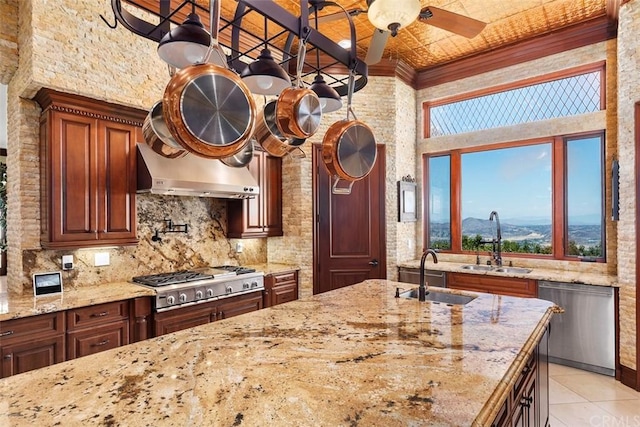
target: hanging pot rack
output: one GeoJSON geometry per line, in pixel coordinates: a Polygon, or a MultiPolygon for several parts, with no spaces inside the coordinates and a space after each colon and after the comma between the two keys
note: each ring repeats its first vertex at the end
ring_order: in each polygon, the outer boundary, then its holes
{"type": "MultiPolygon", "coordinates": [[[[246,65],[243,59],[251,61],[257,57],[265,44],[281,58],[280,64],[295,79],[295,65],[297,58],[297,49],[293,42],[301,36],[306,40],[308,54],[318,49],[325,54],[322,61],[305,60],[303,78],[320,73],[326,77],[327,83],[335,89],[341,97],[348,94],[348,77],[350,70],[355,77],[355,91],[362,89],[367,83],[368,68],[366,64],[357,58],[354,49],[345,49],[324,35],[310,24],[309,14],[316,14],[325,7],[335,6],[333,2],[321,0],[300,0],[300,16],[296,16],[273,1],[257,0],[238,0],[233,19],[229,20],[221,16],[219,33],[231,32],[230,40],[218,40],[219,44],[232,53],[226,57],[229,67],[239,74],[246,65]],[[244,19],[252,15],[260,15],[262,20],[266,19],[269,28],[280,27],[280,31],[265,40],[265,36],[249,29],[249,25],[242,25],[244,19]],[[255,40],[255,44],[242,51],[241,44],[244,39],[255,40]],[[280,45],[274,43],[279,40],[286,36],[286,42],[280,45]]],[[[119,23],[138,36],[157,42],[175,25],[181,25],[180,17],[196,9],[205,15],[209,10],[194,0],[160,0],[156,2],[145,0],[125,0],[124,3],[140,9],[157,18],[157,24],[151,23],[135,15],[124,8],[122,0],[110,0],[116,23],[112,25],[102,18],[113,29],[119,23]]],[[[351,41],[355,46],[355,36],[352,30],[351,41]]],[[[315,54],[306,56],[313,59],[315,54]]]]}

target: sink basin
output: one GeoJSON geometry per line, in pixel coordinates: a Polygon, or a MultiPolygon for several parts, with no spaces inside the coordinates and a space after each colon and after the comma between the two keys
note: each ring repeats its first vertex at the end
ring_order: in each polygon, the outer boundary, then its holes
{"type": "Polygon", "coordinates": [[[531,272],[531,270],[526,268],[514,267],[500,267],[493,270],[496,272],[508,273],[519,274],[526,274],[531,272]]]}
{"type": "MultiPolygon", "coordinates": [[[[450,305],[464,305],[470,302],[476,298],[476,296],[462,295],[445,292],[427,290],[426,300],[431,302],[442,303],[450,305]]],[[[400,294],[400,297],[405,298],[418,298],[418,288],[407,291],[400,294]]]]}
{"type": "Polygon", "coordinates": [[[461,268],[467,270],[485,271],[489,271],[493,270],[493,267],[488,265],[469,264],[471,265],[464,265],[459,268],[461,268]]]}

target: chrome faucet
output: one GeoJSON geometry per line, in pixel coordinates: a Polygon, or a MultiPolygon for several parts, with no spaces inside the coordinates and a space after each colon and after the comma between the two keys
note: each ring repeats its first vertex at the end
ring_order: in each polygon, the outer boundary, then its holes
{"type": "Polygon", "coordinates": [[[419,292],[419,301],[426,301],[427,287],[425,281],[425,277],[424,270],[426,258],[431,253],[434,263],[438,263],[437,255],[435,251],[429,248],[423,252],[421,259],[420,266],[419,292]]]}
{"type": "Polygon", "coordinates": [[[494,238],[492,242],[493,244],[493,251],[492,256],[497,266],[502,267],[501,246],[501,228],[499,218],[497,211],[492,211],[488,220],[493,221],[495,217],[496,225],[496,238],[494,238]],[[497,244],[497,249],[495,248],[497,244]]]}

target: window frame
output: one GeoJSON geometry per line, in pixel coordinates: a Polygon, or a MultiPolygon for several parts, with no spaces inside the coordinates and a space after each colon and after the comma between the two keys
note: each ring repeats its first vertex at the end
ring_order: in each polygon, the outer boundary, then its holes
{"type": "Polygon", "coordinates": [[[429,203],[429,159],[433,157],[450,156],[450,205],[451,249],[442,251],[443,253],[462,254],[471,254],[472,251],[462,251],[461,184],[461,155],[469,153],[550,143],[552,155],[552,210],[551,214],[552,226],[552,255],[520,253],[508,253],[512,257],[575,261],[580,261],[580,257],[573,255],[568,255],[568,234],[566,216],[568,208],[567,203],[567,142],[578,139],[589,137],[599,137],[601,141],[601,159],[602,229],[601,233],[602,245],[602,256],[594,259],[597,262],[606,262],[606,160],[605,156],[606,142],[604,129],[558,136],[489,144],[479,146],[462,148],[423,154],[422,159],[423,178],[422,195],[423,204],[422,209],[423,241],[423,247],[427,248],[430,240],[429,203]]]}
{"type": "Polygon", "coordinates": [[[579,66],[514,82],[485,88],[474,91],[435,100],[425,101],[422,104],[422,128],[423,138],[430,138],[430,108],[475,98],[530,86],[538,84],[571,77],[593,72],[600,72],[600,79],[601,83],[600,94],[600,110],[606,110],[606,61],[600,61],[598,62],[579,66]]]}

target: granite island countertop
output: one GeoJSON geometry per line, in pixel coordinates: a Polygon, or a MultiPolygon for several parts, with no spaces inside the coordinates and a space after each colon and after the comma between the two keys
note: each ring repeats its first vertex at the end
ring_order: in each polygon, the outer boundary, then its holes
{"type": "Polygon", "coordinates": [[[363,283],[262,310],[185,330],[0,380],[0,426],[57,425],[197,426],[266,425],[280,426],[399,425],[460,426],[489,425],[545,330],[556,306],[544,300],[481,294],[466,306],[454,306],[394,297],[397,281],[369,280],[363,283]]]}

